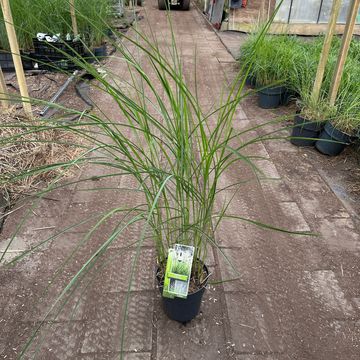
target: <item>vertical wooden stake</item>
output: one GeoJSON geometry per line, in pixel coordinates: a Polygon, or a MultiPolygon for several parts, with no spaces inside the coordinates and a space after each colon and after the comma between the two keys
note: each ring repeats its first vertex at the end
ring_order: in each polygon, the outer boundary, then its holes
{"type": "Polygon", "coordinates": [[[28,88],[27,88],[25,75],[22,64],[19,47],[13,22],[12,14],[10,9],[9,0],[1,0],[1,5],[5,24],[8,37],[13,60],[16,74],[19,86],[21,96],[23,99],[23,107],[25,112],[28,116],[32,116],[32,110],[29,97],[28,88]]]}
{"type": "Polygon", "coordinates": [[[0,65],[0,90],[2,99],[1,102],[2,107],[6,109],[9,107],[9,98],[3,73],[0,65]]]}
{"type": "Polygon", "coordinates": [[[77,36],[78,34],[78,30],[76,17],[75,6],[75,0],[70,0],[70,11],[72,23],[72,28],[74,36],[77,36]]]}
{"type": "Polygon", "coordinates": [[[357,16],[360,2],[360,0],[353,0],[351,5],[349,9],[345,30],[342,39],[342,43],[338,58],[337,64],[334,72],[331,85],[329,99],[330,105],[334,105],[335,103],[342,76],[345,63],[353,34],[357,16]]]}
{"type": "Polygon", "coordinates": [[[326,65],[328,60],[330,50],[333,36],[335,31],[337,20],[339,14],[342,1],[340,0],[333,0],[333,3],[329,22],[320,58],[314,83],[312,95],[312,99],[315,103],[318,101],[326,65]]]}

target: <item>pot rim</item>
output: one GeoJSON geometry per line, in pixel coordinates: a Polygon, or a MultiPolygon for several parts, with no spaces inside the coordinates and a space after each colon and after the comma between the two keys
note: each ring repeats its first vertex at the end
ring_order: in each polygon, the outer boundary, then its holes
{"type": "Polygon", "coordinates": [[[357,136],[355,136],[343,131],[343,130],[340,129],[335,126],[334,125],[331,121],[327,121],[325,125],[326,129],[329,126],[333,127],[331,128],[342,134],[346,136],[350,139],[352,139],[357,136]]]}
{"type": "Polygon", "coordinates": [[[324,123],[324,124],[329,121],[325,120],[315,120],[306,118],[300,111],[300,113],[296,113],[295,117],[303,119],[305,122],[314,123],[324,123]]]}
{"type": "Polygon", "coordinates": [[[314,131],[318,132],[321,131],[322,127],[322,125],[326,123],[327,122],[322,121],[310,120],[306,118],[300,114],[295,114],[294,119],[294,128],[304,128],[310,131],[314,131]],[[310,128],[306,127],[308,126],[312,127],[310,128]],[[298,121],[299,121],[299,123],[295,123],[298,121]]]}
{"type": "Polygon", "coordinates": [[[279,86],[270,86],[260,87],[258,91],[260,93],[266,95],[275,96],[279,96],[286,92],[286,87],[282,85],[277,85],[279,86]]]}

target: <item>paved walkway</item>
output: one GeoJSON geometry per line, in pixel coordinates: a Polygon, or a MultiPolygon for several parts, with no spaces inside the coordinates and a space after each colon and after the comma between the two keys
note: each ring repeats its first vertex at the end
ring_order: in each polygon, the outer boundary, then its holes
{"type": "MultiPolygon", "coordinates": [[[[187,326],[170,321],[162,312],[159,293],[154,286],[153,272],[155,268],[154,251],[151,241],[147,241],[142,251],[142,262],[138,269],[139,280],[132,285],[125,339],[126,360],[207,359],[267,360],[300,359],[360,359],[360,241],[354,220],[302,152],[285,141],[274,141],[266,143],[258,143],[248,150],[253,154],[263,156],[267,160],[258,160],[258,165],[267,176],[278,180],[249,182],[236,194],[230,212],[294,230],[310,230],[322,234],[316,238],[295,237],[267,231],[242,223],[225,220],[215,237],[241,274],[240,279],[209,288],[204,297],[201,314],[187,326]]],[[[122,315],[127,287],[128,271],[134,252],[131,243],[137,239],[141,228],[139,223],[113,244],[107,255],[80,283],[54,323],[48,322],[28,352],[36,359],[69,359],[104,360],[119,357],[122,315]],[[92,276],[99,267],[101,276],[92,276]]],[[[65,265],[60,275],[54,279],[54,272],[77,246],[89,226],[85,224],[55,239],[40,252],[27,258],[13,269],[0,268],[0,359],[15,359],[61,289],[106,236],[119,219],[112,219],[97,231],[74,259],[65,265]],[[40,299],[46,289],[48,297],[40,299]]],[[[50,195],[53,200],[43,201],[18,235],[11,253],[31,247],[54,232],[99,209],[109,209],[119,204],[133,204],[141,199],[122,189],[136,186],[131,179],[111,178],[56,191],[50,195]],[[114,188],[104,193],[78,191],[85,188],[110,187],[114,188]]],[[[173,24],[182,53],[187,81],[193,82],[194,47],[197,53],[199,96],[204,107],[210,107],[220,96],[221,84],[236,76],[236,63],[196,9],[192,7],[190,12],[172,12],[173,24]]],[[[234,128],[244,129],[268,119],[275,114],[256,108],[253,99],[247,99],[234,120],[234,128]]],[[[148,20],[159,37],[169,35],[165,12],[157,11],[156,0],[146,0],[143,27],[148,20]]],[[[235,277],[217,250],[209,254],[208,264],[214,273],[214,280],[235,277]]],[[[254,177],[249,169],[235,167],[228,170],[223,185],[254,177]]],[[[22,216],[21,210],[7,219],[0,241],[1,250],[22,216]]],[[[110,118],[116,119],[118,115],[108,96],[94,91],[93,96],[110,118]]],[[[114,56],[106,65],[119,76],[127,76],[126,67],[114,56]]],[[[78,176],[83,178],[103,174],[103,169],[94,166],[83,169],[78,176]]],[[[225,193],[219,203],[233,194],[225,193]]]]}

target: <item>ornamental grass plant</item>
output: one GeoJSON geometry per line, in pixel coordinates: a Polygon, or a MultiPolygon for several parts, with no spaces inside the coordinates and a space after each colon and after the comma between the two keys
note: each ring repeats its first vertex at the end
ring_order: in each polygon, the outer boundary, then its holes
{"type": "MultiPolygon", "coordinates": [[[[85,71],[95,78],[97,91],[104,91],[111,99],[118,112],[117,120],[110,119],[99,105],[93,113],[82,113],[68,108],[68,115],[80,114],[80,121],[63,123],[49,120],[27,125],[22,134],[41,134],[57,128],[75,135],[84,141],[80,147],[81,152],[76,159],[20,170],[9,178],[0,177],[1,186],[24,179],[34,174],[41,174],[56,170],[64,171],[85,164],[98,167],[103,175],[97,175],[96,179],[132,177],[137,187],[124,190],[140,194],[142,201],[136,205],[125,206],[120,203],[107,211],[98,211],[96,224],[91,226],[79,244],[66,261],[76,258],[78,251],[87,246],[97,229],[108,220],[120,214],[123,220],[115,222],[109,234],[84,261],[80,268],[62,290],[22,350],[22,354],[26,353],[35,341],[41,328],[50,319],[54,322],[67,303],[69,294],[90,281],[86,277],[91,270],[112,259],[107,259],[111,246],[122,237],[125,231],[136,224],[141,223],[141,232],[135,243],[135,253],[130,265],[121,335],[119,340],[122,358],[129,296],[132,285],[136,280],[136,266],[141,260],[141,250],[149,233],[154,245],[159,266],[164,267],[168,251],[176,243],[195,246],[193,273],[199,285],[203,280],[203,264],[206,260],[209,247],[213,247],[232,265],[214,237],[221,221],[227,218],[264,229],[299,235],[311,235],[307,232],[294,232],[229,212],[232,197],[217,207],[220,194],[228,190],[236,191],[243,183],[237,182],[223,186],[221,181],[230,167],[236,164],[240,170],[246,167],[252,171],[255,179],[262,175],[253,160],[260,157],[249,155],[247,150],[249,146],[262,140],[263,136],[254,135],[251,139],[245,136],[266,125],[256,125],[249,129],[238,131],[234,126],[236,110],[246,94],[243,93],[244,82],[243,77],[250,69],[245,67],[228,89],[210,111],[202,107],[198,95],[197,83],[193,86],[186,84],[183,65],[176,43],[170,20],[169,47],[160,46],[154,34],[141,32],[135,27],[129,35],[118,34],[119,42],[108,39],[116,47],[118,59],[127,70],[127,77],[120,77],[108,68],[99,73],[96,67],[79,58],[71,59],[85,71]]],[[[92,180],[92,177],[63,183],[57,178],[47,187],[35,195],[39,198],[56,189],[92,180]]],[[[21,254],[11,261],[12,266],[26,256],[67,232],[68,227],[21,254]]],[[[22,141],[16,136],[7,136],[0,140],[1,147],[22,141]]],[[[272,20],[271,19],[257,36],[255,51],[259,46],[272,20]]],[[[4,255],[16,236],[15,232],[0,260],[4,263],[4,255]]],[[[86,217],[82,222],[70,225],[72,230],[90,219],[86,217]]],[[[13,127],[22,127],[14,122],[13,127]]],[[[1,128],[10,124],[0,124],[1,128]]],[[[249,60],[250,67],[254,59],[249,60]]],[[[26,216],[31,214],[31,207],[26,216]]],[[[55,277],[62,271],[57,271],[55,277]]],[[[194,72],[196,80],[196,66],[194,72]]]]}

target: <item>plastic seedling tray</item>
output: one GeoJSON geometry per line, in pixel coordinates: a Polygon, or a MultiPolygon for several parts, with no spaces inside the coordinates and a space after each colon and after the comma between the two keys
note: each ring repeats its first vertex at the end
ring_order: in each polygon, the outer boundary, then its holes
{"type": "Polygon", "coordinates": [[[33,44],[36,55],[40,56],[55,57],[61,57],[66,59],[67,55],[74,56],[80,56],[84,55],[84,47],[82,41],[69,41],[63,40],[65,41],[54,42],[40,41],[36,38],[33,38],[33,44]]]}

